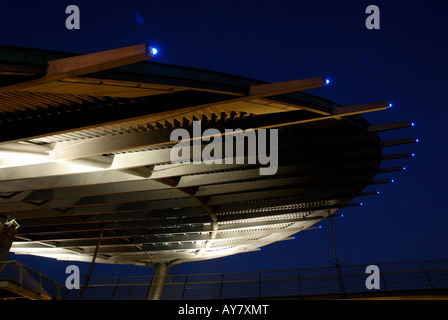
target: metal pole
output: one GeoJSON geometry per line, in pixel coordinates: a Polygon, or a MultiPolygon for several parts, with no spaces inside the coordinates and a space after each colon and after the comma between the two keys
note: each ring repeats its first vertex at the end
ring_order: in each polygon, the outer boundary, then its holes
{"type": "Polygon", "coordinates": [[[181,299],[184,299],[184,296],[187,283],[188,277],[188,275],[186,275],[184,285],[183,287],[181,299]]]}
{"type": "Polygon", "coordinates": [[[21,264],[19,265],[20,271],[20,277],[19,282],[22,287],[23,283],[23,265],[21,264]]]}
{"type": "Polygon", "coordinates": [[[341,294],[344,295],[345,295],[345,289],[343,283],[342,276],[340,268],[341,264],[339,263],[337,251],[335,238],[334,233],[333,225],[331,216],[328,217],[329,221],[332,239],[334,253],[335,259],[335,263],[334,263],[336,267],[338,280],[339,285],[341,294]]]}
{"type": "Polygon", "coordinates": [[[119,285],[121,278],[118,278],[118,280],[115,287],[114,288],[112,295],[110,299],[111,300],[113,300],[114,297],[117,289],[119,285]]]}
{"type": "Polygon", "coordinates": [[[224,278],[224,272],[221,277],[220,289],[219,294],[219,299],[221,299],[222,295],[223,282],[224,278]]]}
{"type": "Polygon", "coordinates": [[[89,283],[93,269],[95,262],[99,249],[103,234],[104,230],[104,225],[101,230],[96,248],[93,256],[92,261],[90,265],[89,272],[81,290],[77,298],[79,300],[81,299],[89,283]]]}
{"type": "Polygon", "coordinates": [[[168,265],[164,263],[158,263],[155,268],[155,270],[147,296],[147,300],[159,300],[161,299],[168,271],[168,265]]]}
{"type": "Polygon", "coordinates": [[[61,300],[61,285],[58,283],[56,283],[56,300],[61,300]]]}
{"type": "Polygon", "coordinates": [[[427,280],[430,286],[432,291],[434,291],[434,288],[429,276],[426,271],[423,264],[423,261],[420,261],[420,264],[422,268],[423,272],[424,273],[427,280]]]}
{"type": "Polygon", "coordinates": [[[39,274],[39,293],[41,294],[43,293],[42,280],[42,274],[39,274]]]}

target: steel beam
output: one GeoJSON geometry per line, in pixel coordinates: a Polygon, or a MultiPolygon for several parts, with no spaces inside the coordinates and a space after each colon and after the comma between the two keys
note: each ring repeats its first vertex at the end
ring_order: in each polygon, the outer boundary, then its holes
{"type": "Polygon", "coordinates": [[[413,126],[413,123],[408,121],[404,122],[402,122],[386,124],[378,125],[372,125],[368,127],[367,131],[370,132],[379,132],[393,130],[407,128],[413,126]]]}
{"type": "Polygon", "coordinates": [[[37,79],[6,86],[0,88],[0,92],[5,92],[17,90],[29,89],[34,86],[42,85],[51,82],[105,70],[146,60],[151,59],[153,56],[147,44],[141,44],[133,46],[88,54],[55,60],[49,61],[47,69],[44,77],[37,79]]]}
{"type": "Polygon", "coordinates": [[[306,90],[321,87],[326,85],[326,81],[322,76],[313,78],[297,80],[281,82],[264,84],[254,85],[249,88],[249,96],[253,98],[256,97],[263,97],[283,94],[293,92],[306,90]]]}
{"type": "MultiPolygon", "coordinates": [[[[158,228],[162,227],[169,228],[165,231],[169,233],[177,231],[174,227],[179,226],[211,223],[212,221],[209,215],[202,215],[183,218],[181,217],[170,219],[152,219],[133,221],[105,222],[103,227],[107,230],[119,229],[146,228],[158,228]]],[[[217,222],[234,222],[242,220],[259,219],[279,215],[294,213],[309,212],[318,210],[339,208],[342,207],[342,201],[338,199],[327,201],[326,205],[306,204],[300,207],[281,210],[264,210],[260,212],[246,213],[237,213],[217,216],[217,222]]],[[[52,226],[30,227],[22,227],[19,232],[22,235],[28,235],[40,233],[53,232],[82,231],[92,231],[98,229],[98,225],[91,223],[77,223],[79,224],[58,225],[52,226]]],[[[309,220],[306,217],[299,220],[309,220]]]]}
{"type": "MultiPolygon", "coordinates": [[[[166,199],[176,199],[194,197],[216,196],[226,194],[278,187],[287,188],[292,185],[307,183],[311,183],[314,181],[320,181],[320,183],[302,187],[302,192],[312,192],[321,190],[330,190],[336,188],[342,188],[340,183],[328,182],[337,179],[345,179],[344,187],[357,187],[356,181],[361,181],[368,178],[370,174],[363,174],[364,166],[358,169],[351,170],[351,179],[346,179],[347,171],[339,173],[311,175],[297,175],[291,177],[276,179],[270,179],[242,182],[232,182],[216,185],[205,185],[189,192],[185,191],[192,187],[185,187],[177,189],[175,187],[163,190],[151,189],[113,194],[108,194],[78,198],[71,197],[67,198],[42,200],[42,202],[32,202],[26,199],[22,202],[16,203],[0,203],[0,210],[3,212],[13,212],[64,208],[64,210],[74,207],[82,207],[99,205],[128,203],[146,201],[153,199],[161,200],[166,199]]],[[[382,168],[379,172],[384,172],[382,168]]]]}
{"type": "Polygon", "coordinates": [[[382,147],[388,147],[407,144],[412,144],[417,142],[418,141],[414,138],[408,138],[406,139],[400,139],[394,140],[384,141],[381,143],[382,147]]]}
{"type": "Polygon", "coordinates": [[[373,103],[357,105],[338,107],[333,109],[333,115],[342,115],[346,116],[350,115],[363,113],[377,111],[385,110],[391,107],[389,102],[379,102],[377,103],[373,103]]]}

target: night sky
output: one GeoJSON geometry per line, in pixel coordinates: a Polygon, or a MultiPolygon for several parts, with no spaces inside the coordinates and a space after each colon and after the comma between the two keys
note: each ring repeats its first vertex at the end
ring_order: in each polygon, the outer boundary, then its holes
{"type": "MultiPolygon", "coordinates": [[[[405,152],[416,153],[414,158],[383,162],[383,167],[404,165],[407,171],[377,175],[377,179],[392,178],[395,183],[368,187],[366,191],[379,190],[381,195],[357,198],[352,202],[363,202],[363,206],[338,210],[345,217],[334,220],[339,259],[345,264],[366,264],[448,258],[446,246],[448,242],[448,213],[446,207],[448,195],[448,154],[447,150],[448,96],[446,87],[448,71],[448,26],[446,20],[448,2],[440,0],[418,1],[263,1],[169,0],[133,1],[73,1],[37,1],[25,4],[21,1],[3,1],[0,5],[0,44],[81,53],[88,53],[144,43],[151,44],[159,49],[155,62],[206,69],[272,82],[324,76],[332,80],[328,87],[307,91],[345,106],[390,100],[394,105],[392,109],[363,115],[372,125],[406,121],[416,122],[414,127],[381,134],[382,139],[418,138],[420,143],[384,149],[386,154],[405,152]],[[69,30],[65,27],[66,7],[73,4],[80,8],[80,30],[69,30]],[[368,30],[364,24],[368,16],[364,11],[372,3],[380,8],[380,30],[368,30]]],[[[334,258],[328,221],[321,221],[321,229],[300,232],[293,240],[279,242],[265,247],[261,251],[175,266],[170,269],[170,274],[246,271],[330,266],[334,258]]],[[[86,275],[89,263],[58,262],[54,260],[9,254],[8,260],[17,260],[62,282],[65,277],[65,266],[76,263],[86,275]]],[[[152,268],[96,265],[94,275],[120,275],[152,274],[152,268]]]]}

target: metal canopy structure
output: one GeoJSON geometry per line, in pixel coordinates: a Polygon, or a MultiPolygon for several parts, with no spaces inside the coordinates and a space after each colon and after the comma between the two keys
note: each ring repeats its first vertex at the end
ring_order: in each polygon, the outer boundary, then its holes
{"type": "Polygon", "coordinates": [[[378,173],[399,170],[403,168],[382,168],[383,160],[411,157],[411,153],[384,155],[383,148],[412,142],[416,139],[381,141],[377,132],[410,127],[411,122],[371,125],[361,117],[362,113],[387,109],[389,102],[344,106],[300,91],[327,85],[327,81],[321,77],[272,84],[231,75],[145,61],[153,57],[147,45],[131,47],[84,55],[16,47],[0,46],[0,212],[4,222],[15,221],[18,226],[11,251],[17,254],[29,254],[65,260],[90,261],[95,253],[97,262],[156,266],[214,258],[256,250],[273,242],[287,239],[296,233],[310,228],[343,207],[357,205],[350,202],[358,196],[377,192],[362,192],[369,185],[391,181],[374,179],[378,173]],[[233,129],[278,129],[278,169],[274,175],[260,175],[260,163],[204,164],[173,164],[169,154],[175,144],[169,136],[176,127],[191,131],[194,120],[200,121],[202,128],[233,129]]]}

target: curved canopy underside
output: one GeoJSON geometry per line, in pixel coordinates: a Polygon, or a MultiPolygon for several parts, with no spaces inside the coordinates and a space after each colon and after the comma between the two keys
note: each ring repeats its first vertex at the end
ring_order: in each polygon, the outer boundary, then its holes
{"type": "MultiPolygon", "coordinates": [[[[381,169],[382,160],[407,157],[411,154],[383,155],[383,147],[413,142],[413,139],[383,142],[376,132],[410,126],[409,122],[371,126],[358,113],[387,109],[388,102],[345,107],[299,91],[326,85],[322,77],[274,84],[208,71],[144,62],[93,70],[86,74],[69,74],[49,80],[47,60],[68,58],[73,54],[9,47],[4,47],[0,59],[0,137],[0,210],[4,221],[14,219],[19,225],[11,251],[17,254],[30,254],[67,260],[90,261],[98,245],[96,262],[153,265],[159,263],[175,263],[220,257],[254,250],[312,227],[342,207],[349,206],[352,199],[362,194],[366,186],[390,180],[374,180],[376,174],[397,169],[381,169]],[[255,129],[256,143],[262,138],[257,134],[264,129],[278,129],[278,145],[268,144],[267,156],[271,160],[268,164],[260,153],[259,145],[249,142],[244,149],[256,148],[256,153],[244,153],[242,164],[234,157],[226,156],[224,135],[218,149],[223,151],[222,162],[207,164],[191,150],[191,163],[174,164],[170,152],[177,145],[170,135],[175,128],[183,128],[193,136],[193,121],[200,121],[201,131],[212,128],[224,133],[226,129],[255,129]],[[274,154],[278,155],[275,174],[260,174],[261,169],[274,165],[274,154]]],[[[219,145],[217,139],[203,142],[201,148],[219,145]]]]}

